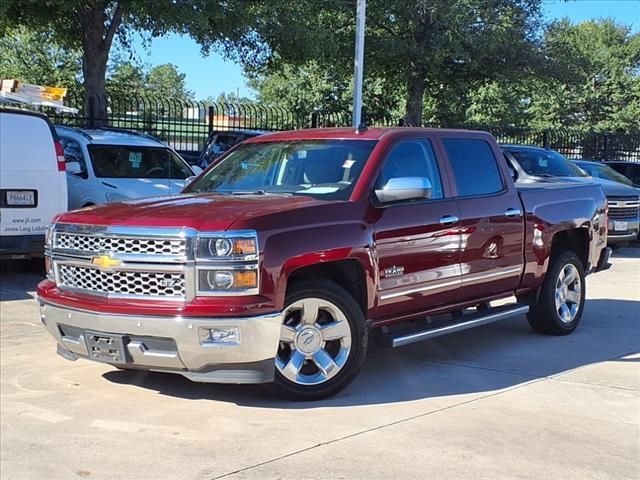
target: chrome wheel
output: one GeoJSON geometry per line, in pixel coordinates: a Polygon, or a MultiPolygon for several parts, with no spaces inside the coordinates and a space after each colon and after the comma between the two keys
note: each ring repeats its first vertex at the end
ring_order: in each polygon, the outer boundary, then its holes
{"type": "Polygon", "coordinates": [[[568,262],[561,270],[556,282],[555,293],[555,303],[556,311],[561,321],[565,324],[572,323],[579,311],[581,302],[582,288],[580,276],[576,267],[572,264],[568,262]]]}
{"type": "Polygon", "coordinates": [[[317,298],[306,298],[290,304],[283,313],[284,321],[281,328],[280,343],[276,359],[276,368],[285,379],[300,385],[316,385],[327,381],[339,373],[348,360],[351,349],[352,334],[350,326],[344,313],[332,302],[317,298]]]}

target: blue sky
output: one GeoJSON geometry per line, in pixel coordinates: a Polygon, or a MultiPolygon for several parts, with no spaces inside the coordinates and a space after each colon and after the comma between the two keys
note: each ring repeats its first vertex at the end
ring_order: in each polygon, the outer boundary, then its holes
{"type": "MultiPolygon", "coordinates": [[[[239,92],[241,96],[253,96],[247,85],[240,66],[233,62],[224,60],[218,53],[205,58],[201,55],[199,46],[190,38],[173,34],[166,37],[153,39],[151,47],[145,50],[140,41],[136,42],[135,48],[140,60],[153,66],[168,63],[174,63],[182,73],[186,73],[187,87],[195,93],[197,100],[212,96],[216,97],[220,92],[239,92]]],[[[544,0],[543,11],[545,18],[550,20],[568,17],[573,23],[591,19],[610,17],[620,23],[631,25],[634,31],[640,31],[640,0],[571,0],[567,2],[563,0],[544,0]]]]}

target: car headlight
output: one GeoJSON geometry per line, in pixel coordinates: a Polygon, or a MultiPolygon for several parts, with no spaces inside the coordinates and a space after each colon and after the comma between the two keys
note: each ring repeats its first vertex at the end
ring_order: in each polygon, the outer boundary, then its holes
{"type": "Polygon", "coordinates": [[[128,201],[130,198],[124,195],[117,193],[110,192],[106,192],[105,194],[105,198],[107,202],[107,203],[116,202],[128,201]]]}
{"type": "Polygon", "coordinates": [[[197,294],[206,296],[225,295],[242,295],[257,294],[259,290],[259,253],[257,235],[256,231],[230,231],[226,232],[212,232],[199,235],[197,241],[197,256],[196,260],[197,276],[197,294]]]}

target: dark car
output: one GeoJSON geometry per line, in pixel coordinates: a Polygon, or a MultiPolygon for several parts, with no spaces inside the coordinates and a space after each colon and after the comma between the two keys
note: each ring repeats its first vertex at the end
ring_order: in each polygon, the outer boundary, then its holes
{"type": "Polygon", "coordinates": [[[635,188],[608,180],[592,177],[575,164],[556,151],[539,147],[520,145],[502,145],[501,147],[517,184],[524,184],[542,182],[564,182],[595,183],[599,184],[607,197],[609,209],[608,240],[609,245],[617,245],[624,244],[637,238],[640,230],[640,200],[638,192],[635,188]]]}
{"type": "Polygon", "coordinates": [[[206,168],[217,158],[232,147],[246,139],[261,135],[267,132],[255,130],[226,130],[222,131],[214,131],[209,134],[206,144],[199,157],[198,164],[201,168],[206,168]]]}
{"type": "Polygon", "coordinates": [[[629,179],[633,182],[634,186],[640,188],[640,163],[629,162],[625,161],[607,161],[606,165],[623,175],[629,179]]]}
{"type": "Polygon", "coordinates": [[[599,162],[580,160],[574,160],[574,163],[592,177],[613,181],[625,185],[633,187],[638,187],[631,180],[606,164],[599,162]]]}

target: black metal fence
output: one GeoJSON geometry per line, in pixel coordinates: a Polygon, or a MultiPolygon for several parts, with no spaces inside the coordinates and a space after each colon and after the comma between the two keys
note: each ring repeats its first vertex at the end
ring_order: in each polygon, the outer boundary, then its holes
{"type": "MultiPolygon", "coordinates": [[[[114,96],[89,99],[86,106],[82,96],[69,96],[65,101],[65,105],[78,109],[78,114],[71,114],[48,111],[53,123],[89,128],[108,126],[140,131],[153,135],[173,146],[176,150],[187,152],[198,152],[204,147],[207,137],[212,131],[225,130],[251,130],[274,131],[322,127],[347,126],[351,125],[351,114],[347,112],[336,112],[328,113],[319,111],[299,112],[281,108],[251,103],[246,104],[210,103],[163,98],[114,96]]],[[[488,130],[502,143],[512,143],[545,146],[559,151],[568,157],[598,160],[624,160],[640,162],[640,134],[600,133],[575,130],[538,130],[476,125],[457,125],[456,127],[488,130]]],[[[368,118],[368,123],[373,126],[400,126],[404,124],[400,118],[368,118]]],[[[449,125],[432,125],[444,127],[449,125]]]]}

